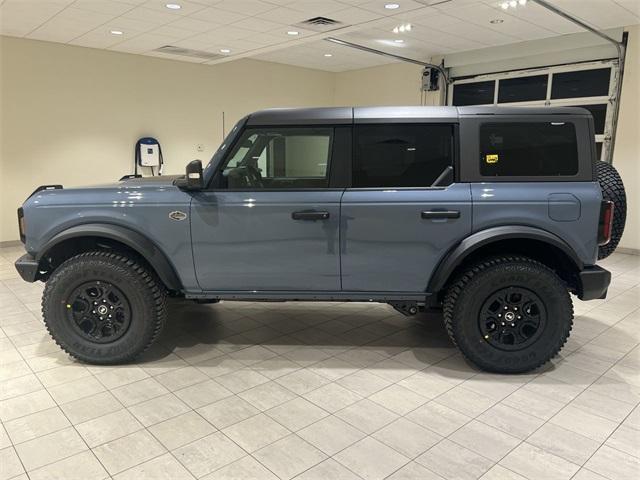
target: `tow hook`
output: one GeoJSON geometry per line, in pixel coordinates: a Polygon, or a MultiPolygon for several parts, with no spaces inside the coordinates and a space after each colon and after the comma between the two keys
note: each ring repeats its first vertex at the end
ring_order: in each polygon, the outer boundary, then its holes
{"type": "Polygon", "coordinates": [[[419,310],[418,302],[414,301],[392,301],[388,303],[397,311],[401,313],[406,316],[413,316],[417,314],[419,310]]]}

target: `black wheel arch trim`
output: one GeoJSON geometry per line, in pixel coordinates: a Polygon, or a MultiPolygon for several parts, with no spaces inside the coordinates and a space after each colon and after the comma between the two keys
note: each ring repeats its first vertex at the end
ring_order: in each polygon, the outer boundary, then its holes
{"type": "Polygon", "coordinates": [[[498,241],[512,239],[526,239],[542,241],[559,249],[574,263],[578,271],[584,270],[584,264],[572,247],[559,237],[552,233],[538,228],[525,226],[509,225],[488,228],[471,234],[450,250],[440,262],[431,276],[427,289],[428,293],[437,293],[444,288],[450,276],[467,257],[480,248],[498,241]]]}
{"type": "Polygon", "coordinates": [[[35,259],[38,263],[57,245],[72,238],[93,237],[110,239],[122,243],[136,252],[146,260],[169,290],[182,291],[182,284],[171,262],[160,248],[145,236],[129,228],[118,225],[98,223],[89,223],[70,227],[56,234],[41,247],[35,259]]]}

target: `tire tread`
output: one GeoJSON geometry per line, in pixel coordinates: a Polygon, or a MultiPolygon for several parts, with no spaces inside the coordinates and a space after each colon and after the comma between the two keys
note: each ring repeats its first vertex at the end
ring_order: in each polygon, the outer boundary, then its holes
{"type": "MultiPolygon", "coordinates": [[[[468,353],[461,348],[454,332],[455,308],[463,291],[476,276],[490,268],[515,263],[524,263],[549,272],[557,277],[554,271],[547,266],[529,257],[518,255],[502,255],[485,259],[471,266],[460,274],[447,288],[443,302],[443,312],[445,329],[451,341],[469,361],[487,370],[498,371],[483,363],[481,359],[470,357],[468,353]]],[[[563,348],[572,330],[574,311],[572,302],[567,289],[558,277],[558,281],[562,284],[566,297],[566,302],[569,313],[569,320],[564,331],[559,337],[558,343],[554,347],[549,358],[543,359],[536,365],[526,370],[534,370],[545,364],[563,348]]],[[[525,370],[513,370],[513,373],[521,372],[525,370]]]]}
{"type": "Polygon", "coordinates": [[[163,330],[167,317],[166,304],[167,291],[161,281],[151,272],[134,259],[116,252],[101,250],[96,250],[81,253],[68,259],[60,265],[45,284],[41,305],[44,324],[49,334],[60,348],[72,357],[84,362],[98,364],[118,364],[133,360],[149,348],[155,341],[163,330]],[[136,276],[145,284],[152,296],[155,307],[155,311],[153,316],[154,326],[152,334],[142,349],[114,360],[108,359],[97,360],[72,351],[68,346],[54,335],[49,320],[49,305],[45,300],[49,294],[63,278],[55,274],[79,262],[88,262],[105,262],[122,270],[123,274],[136,276]]]}

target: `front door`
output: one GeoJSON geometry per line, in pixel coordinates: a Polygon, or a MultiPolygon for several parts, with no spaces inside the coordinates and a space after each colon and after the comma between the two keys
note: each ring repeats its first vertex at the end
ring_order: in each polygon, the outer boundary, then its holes
{"type": "Polygon", "coordinates": [[[214,181],[214,188],[194,194],[191,208],[192,238],[196,275],[201,288],[206,291],[334,291],[340,289],[339,234],[340,198],[344,189],[331,189],[329,183],[330,162],[335,129],[331,127],[295,127],[257,128],[247,127],[234,146],[214,181]]]}
{"type": "Polygon", "coordinates": [[[469,184],[454,184],[454,159],[455,145],[454,126],[450,124],[360,124],[355,127],[352,187],[345,191],[341,204],[342,226],[342,288],[346,291],[393,292],[424,292],[432,272],[447,251],[471,232],[471,197],[469,184]]]}

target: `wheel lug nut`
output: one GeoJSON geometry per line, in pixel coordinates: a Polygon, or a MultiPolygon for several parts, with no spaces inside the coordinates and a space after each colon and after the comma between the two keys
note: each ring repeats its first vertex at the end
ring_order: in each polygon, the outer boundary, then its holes
{"type": "Polygon", "coordinates": [[[515,327],[515,323],[511,323],[511,327],[515,327]]]}
{"type": "Polygon", "coordinates": [[[518,307],[514,307],[514,310],[517,311],[518,309],[518,307]]]}
{"type": "Polygon", "coordinates": [[[502,316],[501,312],[499,315],[498,313],[498,317],[502,317],[502,316]]]}
{"type": "Polygon", "coordinates": [[[501,326],[505,326],[506,325],[505,322],[501,322],[501,326]]]}
{"type": "Polygon", "coordinates": [[[505,305],[504,310],[508,310],[508,306],[506,306],[505,305]]]}
{"type": "Polygon", "coordinates": [[[523,318],[519,315],[518,314],[517,319],[520,319],[523,318]]]}

